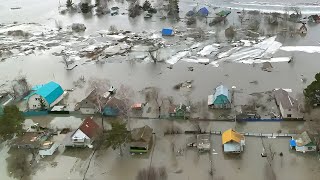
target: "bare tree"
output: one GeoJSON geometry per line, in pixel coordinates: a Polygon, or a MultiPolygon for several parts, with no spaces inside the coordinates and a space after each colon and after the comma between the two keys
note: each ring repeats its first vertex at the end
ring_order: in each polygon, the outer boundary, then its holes
{"type": "Polygon", "coordinates": [[[132,88],[128,86],[122,84],[118,90],[117,91],[116,95],[123,103],[123,105],[120,105],[122,106],[117,108],[120,110],[121,114],[125,116],[125,118],[129,119],[131,110],[132,98],[134,98],[135,94],[132,88]]]}
{"type": "Polygon", "coordinates": [[[12,82],[9,92],[14,98],[15,99],[26,96],[30,91],[31,89],[31,87],[27,80],[26,76],[20,76],[12,82]]]}
{"type": "Polygon", "coordinates": [[[145,168],[139,171],[136,178],[138,180],[167,180],[167,175],[166,168],[164,167],[156,168],[152,166],[148,168],[145,168]]]}

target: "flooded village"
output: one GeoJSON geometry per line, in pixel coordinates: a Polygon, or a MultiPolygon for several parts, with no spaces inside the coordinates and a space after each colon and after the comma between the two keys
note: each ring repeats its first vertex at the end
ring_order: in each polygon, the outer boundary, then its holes
{"type": "Polygon", "coordinates": [[[282,2],[267,0],[263,2],[246,0],[231,1],[163,0],[48,0],[10,1],[0,0],[0,164],[0,180],[20,179],[27,180],[96,180],[184,180],[188,179],[229,180],[233,179],[276,180],[297,179],[318,180],[320,176],[320,65],[319,59],[320,49],[320,3],[286,0],[282,2]]]}

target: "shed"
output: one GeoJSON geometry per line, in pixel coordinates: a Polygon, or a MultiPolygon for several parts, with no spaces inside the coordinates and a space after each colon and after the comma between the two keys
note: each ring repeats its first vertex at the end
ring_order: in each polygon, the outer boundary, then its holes
{"type": "Polygon", "coordinates": [[[200,16],[206,17],[207,15],[208,17],[209,12],[207,8],[206,7],[202,7],[202,8],[198,10],[197,14],[200,16]]]}
{"type": "Polygon", "coordinates": [[[131,153],[147,153],[152,145],[153,135],[153,129],[146,125],[145,126],[140,128],[136,128],[131,131],[131,135],[130,150],[131,153]]]}
{"type": "Polygon", "coordinates": [[[222,85],[220,85],[215,89],[215,93],[213,95],[209,95],[208,98],[208,105],[213,108],[224,109],[232,108],[231,107],[231,102],[230,93],[228,88],[222,85]]]}
{"type": "Polygon", "coordinates": [[[302,35],[307,33],[307,28],[304,22],[301,27],[299,29],[299,33],[302,34],[302,35]]]}
{"type": "Polygon", "coordinates": [[[186,15],[186,16],[190,17],[195,15],[195,12],[191,10],[187,12],[186,15]]]}
{"type": "Polygon", "coordinates": [[[221,17],[226,17],[227,16],[232,12],[228,10],[223,10],[215,14],[221,17]]]}
{"type": "Polygon", "coordinates": [[[225,153],[239,153],[243,151],[243,147],[245,144],[245,139],[243,135],[237,132],[232,129],[230,129],[226,131],[222,134],[222,139],[223,149],[225,153]]]}
{"type": "Polygon", "coordinates": [[[163,28],[162,31],[162,36],[173,36],[174,34],[174,30],[171,28],[163,28]]]}

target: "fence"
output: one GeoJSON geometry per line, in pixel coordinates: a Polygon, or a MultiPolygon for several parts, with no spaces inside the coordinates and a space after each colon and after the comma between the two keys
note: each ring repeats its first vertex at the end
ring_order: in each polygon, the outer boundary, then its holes
{"type": "Polygon", "coordinates": [[[23,113],[25,117],[32,116],[41,116],[48,115],[48,111],[25,111],[27,112],[23,112],[23,113]]]}

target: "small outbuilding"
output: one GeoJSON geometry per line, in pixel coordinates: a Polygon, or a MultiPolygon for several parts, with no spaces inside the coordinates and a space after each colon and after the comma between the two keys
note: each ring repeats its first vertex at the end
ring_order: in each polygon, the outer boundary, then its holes
{"type": "Polygon", "coordinates": [[[310,137],[311,136],[307,133],[309,132],[304,131],[304,132],[300,134],[293,137],[292,138],[290,141],[290,147],[291,149],[295,149],[298,152],[303,152],[303,153],[312,151],[316,151],[317,147],[316,143],[315,142],[314,138],[310,137]]]}
{"type": "Polygon", "coordinates": [[[232,129],[226,130],[228,131],[223,132],[222,137],[223,151],[226,153],[241,153],[244,149],[245,142],[245,138],[244,135],[241,134],[232,129]]]}
{"type": "Polygon", "coordinates": [[[162,36],[173,36],[174,34],[174,30],[171,28],[163,28],[162,31],[162,36]]]}
{"type": "Polygon", "coordinates": [[[181,103],[179,104],[181,105],[175,106],[174,105],[169,108],[169,116],[173,118],[176,118],[185,119],[189,118],[190,114],[190,107],[188,107],[185,105],[181,103]]]}
{"type": "Polygon", "coordinates": [[[213,95],[209,95],[208,98],[208,106],[212,108],[221,109],[227,109],[231,108],[231,98],[229,90],[226,86],[220,85],[215,89],[215,93],[213,95]]]}
{"type": "Polygon", "coordinates": [[[136,128],[131,131],[131,136],[130,149],[130,153],[146,153],[151,149],[153,140],[153,129],[146,125],[145,126],[140,128],[136,128]]]}
{"type": "Polygon", "coordinates": [[[199,15],[197,16],[207,17],[209,13],[208,9],[205,7],[203,7],[199,9],[197,13],[199,15]]]}
{"type": "Polygon", "coordinates": [[[198,151],[203,152],[210,151],[211,144],[210,141],[210,135],[208,134],[201,134],[197,135],[197,145],[198,151]]]}

